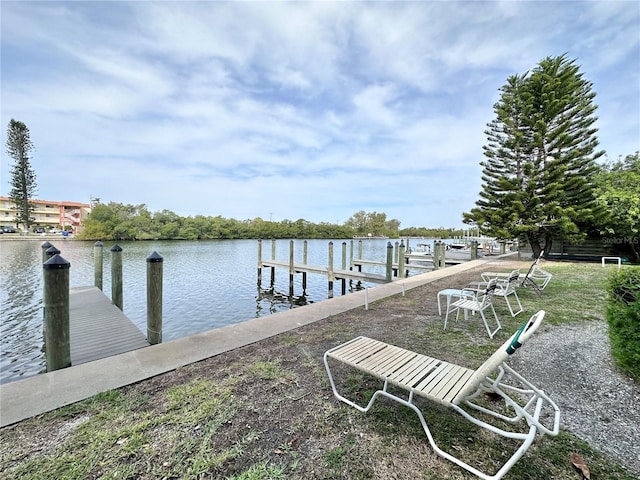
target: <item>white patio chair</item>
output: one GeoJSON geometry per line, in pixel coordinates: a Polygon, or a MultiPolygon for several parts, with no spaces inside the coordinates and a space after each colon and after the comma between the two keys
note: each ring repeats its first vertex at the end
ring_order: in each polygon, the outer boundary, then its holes
{"type": "MultiPolygon", "coordinates": [[[[494,297],[504,297],[512,317],[516,316],[524,310],[517,294],[516,288],[519,284],[520,280],[520,269],[515,269],[506,276],[497,277],[496,289],[494,293],[494,297]],[[519,310],[514,312],[514,310],[509,300],[509,296],[513,296],[517,303],[519,310]]],[[[471,282],[468,286],[468,288],[475,288],[479,290],[486,287],[491,278],[486,272],[481,275],[484,281],[482,282],[471,282]]]]}
{"type": "Polygon", "coordinates": [[[324,362],[333,392],[336,398],[362,412],[368,412],[379,396],[386,397],[410,408],[417,414],[431,446],[437,454],[485,480],[497,480],[503,477],[518,460],[523,456],[538,434],[558,435],[560,411],[557,405],[543,392],[507,365],[506,360],[537,330],[545,314],[542,310],[534,315],[476,370],[466,368],[365,337],[358,337],[325,352],[324,362]],[[413,401],[416,395],[450,408],[474,424],[507,439],[517,440],[520,444],[494,475],[483,472],[437,446],[421,410],[413,401]],[[329,364],[339,363],[349,366],[383,381],[383,386],[373,394],[366,406],[361,406],[339,393],[329,364]],[[491,393],[504,402],[492,409],[481,405],[476,401],[484,393],[491,393]],[[515,425],[524,424],[525,428],[519,432],[504,429],[504,425],[497,425],[492,418],[515,425]],[[390,385],[406,391],[406,397],[387,391],[390,385]],[[476,417],[477,411],[484,415],[481,419],[476,417]]]}
{"type": "Polygon", "coordinates": [[[444,329],[446,329],[449,313],[455,311],[457,321],[460,311],[464,310],[466,320],[468,317],[468,312],[478,312],[482,319],[490,339],[501,329],[501,325],[493,305],[492,300],[497,288],[498,279],[491,279],[482,290],[464,288],[464,290],[475,294],[473,298],[464,297],[452,303],[448,306],[444,324],[444,329]],[[488,324],[484,311],[490,309],[492,310],[497,326],[492,332],[488,324]]]}

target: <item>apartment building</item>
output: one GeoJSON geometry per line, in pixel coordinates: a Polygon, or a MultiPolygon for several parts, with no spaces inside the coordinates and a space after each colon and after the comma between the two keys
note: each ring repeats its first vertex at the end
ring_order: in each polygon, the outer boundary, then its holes
{"type": "MultiPolygon", "coordinates": [[[[73,227],[75,233],[91,211],[91,205],[77,202],[55,201],[33,199],[29,201],[34,205],[32,226],[39,226],[55,228],[73,227]]],[[[0,226],[16,226],[16,217],[17,211],[13,202],[7,197],[0,196],[0,226]]]]}

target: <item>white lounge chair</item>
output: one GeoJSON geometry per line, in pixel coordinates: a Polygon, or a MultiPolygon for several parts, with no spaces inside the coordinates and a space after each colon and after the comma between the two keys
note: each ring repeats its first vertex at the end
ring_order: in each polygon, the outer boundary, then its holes
{"type": "Polygon", "coordinates": [[[506,364],[507,359],[529,338],[542,322],[545,312],[539,310],[476,371],[365,337],[358,337],[327,351],[324,355],[324,362],[333,392],[336,398],[364,413],[369,411],[377,398],[383,396],[411,408],[418,416],[429,441],[436,453],[485,480],[499,480],[523,456],[538,434],[557,435],[559,430],[560,409],[543,391],[532,384],[506,364]],[[438,447],[431,433],[421,410],[414,402],[415,396],[420,396],[452,409],[474,424],[505,438],[519,441],[520,445],[504,464],[492,475],[485,473],[438,447]],[[362,406],[348,399],[339,393],[330,366],[334,362],[347,365],[381,380],[384,386],[373,394],[366,406],[362,406]],[[477,401],[485,393],[491,393],[503,400],[505,404],[493,410],[481,405],[477,401]],[[490,421],[491,417],[515,425],[524,424],[527,432],[518,432],[504,429],[490,421]],[[388,391],[391,385],[407,392],[406,399],[388,391]],[[478,412],[488,415],[484,421],[473,415],[478,412]],[[540,420],[545,415],[551,415],[552,420],[540,420]],[[506,411],[512,412],[511,416],[504,415],[506,411]]]}
{"type": "MultiPolygon", "coordinates": [[[[542,251],[538,257],[534,260],[526,274],[520,274],[519,279],[519,287],[532,287],[539,296],[542,290],[547,286],[552,277],[551,273],[540,268],[539,263],[545,251],[542,251]]],[[[499,279],[508,277],[510,274],[507,272],[483,272],[481,275],[484,281],[488,281],[491,279],[495,278],[499,279]]]]}
{"type": "Polygon", "coordinates": [[[490,339],[501,329],[501,323],[495,311],[492,301],[494,295],[497,290],[498,279],[491,279],[482,289],[478,290],[471,288],[462,289],[475,295],[472,298],[464,297],[448,305],[444,324],[444,329],[446,329],[449,313],[456,311],[456,321],[462,309],[465,314],[465,319],[468,318],[468,312],[478,312],[482,319],[490,339]],[[491,330],[484,312],[489,309],[492,311],[497,325],[495,329],[491,330]]]}

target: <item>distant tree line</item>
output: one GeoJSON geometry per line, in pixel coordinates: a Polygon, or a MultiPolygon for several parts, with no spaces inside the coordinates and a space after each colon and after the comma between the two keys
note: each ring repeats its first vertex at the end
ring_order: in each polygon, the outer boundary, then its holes
{"type": "Polygon", "coordinates": [[[412,236],[438,238],[449,238],[463,233],[459,230],[440,228],[436,229],[418,228],[399,230],[399,220],[386,221],[386,214],[375,212],[370,213],[358,212],[342,225],[323,222],[315,223],[302,219],[292,221],[287,219],[278,222],[266,221],[259,217],[251,220],[240,220],[224,218],[220,216],[204,216],[182,217],[168,209],[151,213],[144,204],[132,205],[113,202],[103,203],[98,199],[92,199],[92,212],[85,221],[83,230],[77,237],[94,240],[149,240],[162,239],[189,240],[271,238],[295,238],[312,239],[351,238],[355,236],[364,236],[397,238],[401,236],[412,236]]]}

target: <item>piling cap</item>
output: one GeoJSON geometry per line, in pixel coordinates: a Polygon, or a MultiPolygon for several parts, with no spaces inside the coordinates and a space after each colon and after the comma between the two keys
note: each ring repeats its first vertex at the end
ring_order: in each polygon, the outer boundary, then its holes
{"type": "Polygon", "coordinates": [[[52,246],[47,249],[46,252],[47,255],[50,256],[56,255],[61,253],[59,249],[52,245],[52,246]]]}
{"type": "Polygon", "coordinates": [[[155,251],[147,257],[146,261],[149,263],[163,262],[163,257],[160,255],[155,251]]]}
{"type": "Polygon", "coordinates": [[[58,254],[56,254],[45,262],[43,265],[43,268],[48,270],[51,269],[70,269],[70,262],[65,259],[58,254]]]}
{"type": "Polygon", "coordinates": [[[47,241],[45,241],[41,246],[42,249],[47,249],[53,246],[54,245],[47,241]]]}
{"type": "Polygon", "coordinates": [[[103,243],[99,240],[95,242],[94,247],[103,247],[103,243]]]}
{"type": "Polygon", "coordinates": [[[122,252],[122,248],[117,244],[114,244],[110,250],[112,252],[122,252]]]}

